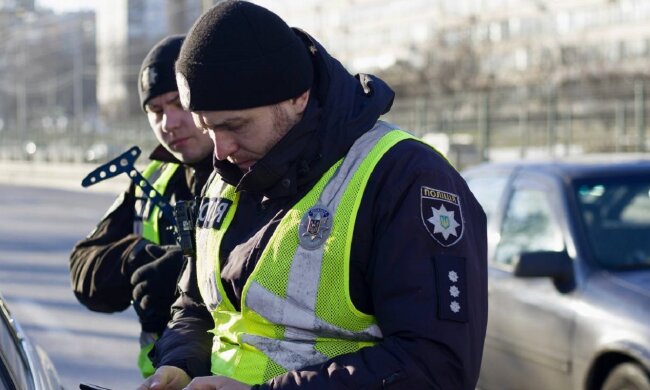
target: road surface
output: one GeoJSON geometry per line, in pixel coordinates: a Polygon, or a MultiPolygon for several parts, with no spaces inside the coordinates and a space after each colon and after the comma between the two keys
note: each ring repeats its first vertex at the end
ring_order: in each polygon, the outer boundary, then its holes
{"type": "Polygon", "coordinates": [[[142,381],[136,366],[139,328],[135,314],[132,309],[122,313],[108,314],[91,312],[78,303],[71,290],[68,268],[69,252],[76,241],[88,234],[114,200],[116,195],[77,191],[67,191],[34,187],[23,187],[0,184],[0,293],[4,296],[13,315],[17,318],[32,341],[39,345],[47,352],[58,371],[65,388],[70,390],[77,389],[80,382],[87,382],[115,389],[134,389],[142,381]]]}

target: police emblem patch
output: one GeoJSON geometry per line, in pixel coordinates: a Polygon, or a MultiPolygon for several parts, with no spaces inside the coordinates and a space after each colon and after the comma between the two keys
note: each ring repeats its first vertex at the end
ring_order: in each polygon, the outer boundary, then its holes
{"type": "Polygon", "coordinates": [[[461,204],[458,195],[423,186],[421,189],[421,215],[423,223],[426,229],[436,242],[445,247],[455,245],[461,238],[464,230],[461,204]]]}
{"type": "Polygon", "coordinates": [[[300,245],[307,250],[313,250],[321,246],[329,236],[331,231],[333,215],[325,206],[317,204],[309,209],[303,216],[300,223],[298,231],[300,245]]]}
{"type": "Polygon", "coordinates": [[[158,75],[156,69],[152,66],[150,66],[145,69],[142,74],[141,79],[142,90],[147,90],[151,89],[151,88],[156,81],[158,75]]]}

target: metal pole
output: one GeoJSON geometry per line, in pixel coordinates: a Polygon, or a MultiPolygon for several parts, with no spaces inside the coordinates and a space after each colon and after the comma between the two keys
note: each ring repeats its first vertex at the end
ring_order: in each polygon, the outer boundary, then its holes
{"type": "Polygon", "coordinates": [[[564,156],[569,156],[570,154],[570,149],[573,142],[573,114],[571,109],[567,112],[566,123],[566,128],[565,145],[564,156]]]}
{"type": "Polygon", "coordinates": [[[485,162],[490,160],[490,129],[489,106],[489,92],[484,92],[479,95],[478,120],[478,125],[480,145],[480,153],[481,161],[485,162]]]}
{"type": "Polygon", "coordinates": [[[519,118],[520,140],[520,158],[523,159],[526,157],[528,146],[529,146],[530,138],[528,123],[528,112],[524,107],[519,113],[519,118]]]}
{"type": "Polygon", "coordinates": [[[556,132],[557,109],[556,102],[555,89],[550,87],[547,97],[547,125],[548,147],[549,155],[553,157],[555,156],[555,147],[557,135],[556,132]]]}
{"type": "MultiPolygon", "coordinates": [[[[185,24],[188,18],[187,11],[187,7],[186,0],[168,0],[167,5],[167,14],[169,29],[170,33],[176,34],[180,34],[184,33],[186,29],[185,24]]],[[[204,5],[203,3],[202,8],[203,10],[204,5]]]]}
{"type": "Polygon", "coordinates": [[[625,102],[617,102],[615,109],[615,124],[616,122],[615,131],[614,148],[617,153],[622,151],[621,142],[625,142],[626,117],[625,114],[625,102]]]}
{"type": "Polygon", "coordinates": [[[74,124],[72,127],[76,134],[76,139],[74,144],[81,144],[80,139],[83,116],[83,36],[83,28],[81,22],[78,23],[78,31],[75,35],[75,43],[73,63],[73,108],[74,124]]]}
{"type": "Polygon", "coordinates": [[[645,152],[646,148],[645,143],[645,90],[644,85],[642,81],[637,81],[634,86],[635,104],[635,119],[636,127],[638,138],[638,145],[637,147],[639,152],[645,152]]]}
{"type": "Polygon", "coordinates": [[[16,79],[16,108],[17,128],[21,135],[19,138],[21,142],[20,148],[24,148],[25,144],[29,138],[29,132],[27,122],[27,104],[26,77],[27,72],[26,69],[26,46],[25,42],[21,42],[18,54],[18,76],[16,79]]]}
{"type": "Polygon", "coordinates": [[[427,127],[426,113],[427,113],[426,107],[426,103],[425,98],[419,97],[416,101],[417,104],[416,107],[418,117],[417,118],[417,127],[413,130],[417,131],[416,135],[417,134],[421,136],[429,131],[427,127]]]}

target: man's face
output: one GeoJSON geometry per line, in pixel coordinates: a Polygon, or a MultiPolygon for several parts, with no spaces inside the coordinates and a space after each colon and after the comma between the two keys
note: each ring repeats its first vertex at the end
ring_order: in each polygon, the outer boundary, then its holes
{"type": "Polygon", "coordinates": [[[241,110],[223,111],[203,111],[192,113],[195,123],[202,128],[207,130],[214,144],[214,154],[218,160],[226,160],[238,166],[244,173],[249,171],[252,166],[266,155],[271,149],[301,118],[310,92],[306,92],[299,97],[273,105],[241,110]]]}
{"type": "Polygon", "coordinates": [[[179,160],[184,163],[194,163],[208,157],[213,148],[212,141],[207,133],[196,127],[190,113],[181,107],[178,91],[172,91],[155,97],[149,100],[145,106],[148,119],[158,141],[179,160]]]}

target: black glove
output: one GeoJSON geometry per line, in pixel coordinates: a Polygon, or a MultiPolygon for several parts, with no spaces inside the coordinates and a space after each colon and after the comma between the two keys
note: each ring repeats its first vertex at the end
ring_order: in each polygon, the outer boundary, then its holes
{"type": "Polygon", "coordinates": [[[142,325],[142,329],[147,332],[162,332],[170,318],[170,306],[174,302],[177,283],[184,261],[180,246],[160,246],[152,244],[147,244],[134,257],[131,264],[135,270],[132,274],[130,281],[133,287],[133,304],[142,325]]]}

